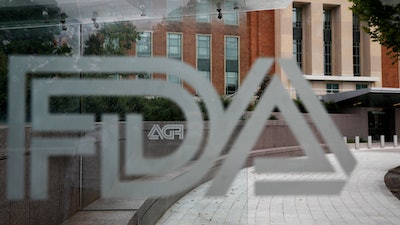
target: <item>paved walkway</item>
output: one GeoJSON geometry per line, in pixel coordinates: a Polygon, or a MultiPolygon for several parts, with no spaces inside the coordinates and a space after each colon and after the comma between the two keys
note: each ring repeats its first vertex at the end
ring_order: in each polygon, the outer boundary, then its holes
{"type": "MultiPolygon", "coordinates": [[[[253,181],[258,178],[253,167],[242,170],[227,194],[223,197],[204,197],[205,192],[209,186],[210,182],[201,185],[174,204],[163,216],[156,225],[199,225],[204,224],[211,225],[234,224],[253,225],[280,224],[295,225],[299,224],[309,225],[314,224],[318,225],[329,224],[335,225],[346,224],[352,225],[357,224],[400,224],[400,201],[392,195],[385,185],[383,179],[388,170],[400,165],[400,150],[390,149],[382,150],[359,150],[354,152],[358,165],[340,195],[324,196],[254,196],[253,181]]],[[[335,161],[333,157],[329,155],[330,161],[335,161]]],[[[281,179],[286,179],[286,175],[281,175],[281,179]]]]}

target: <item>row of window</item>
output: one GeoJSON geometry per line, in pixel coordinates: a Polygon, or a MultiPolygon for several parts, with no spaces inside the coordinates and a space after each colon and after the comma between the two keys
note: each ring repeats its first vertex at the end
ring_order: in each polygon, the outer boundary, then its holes
{"type": "MultiPolygon", "coordinates": [[[[323,9],[323,47],[324,53],[323,57],[324,61],[324,75],[328,76],[332,75],[332,67],[333,69],[332,60],[333,56],[332,51],[332,22],[333,24],[332,17],[333,9],[323,9]]],[[[303,66],[303,8],[294,6],[293,9],[293,56],[301,69],[303,66]]],[[[360,76],[361,72],[360,65],[360,22],[357,16],[353,15],[353,72],[354,76],[360,76]]]]}
{"type": "MultiPolygon", "coordinates": [[[[327,94],[331,94],[338,93],[339,91],[339,84],[335,83],[329,83],[327,84],[326,85],[326,92],[327,94]]],[[[356,84],[356,90],[368,88],[368,85],[366,84],[356,84]]]]}
{"type": "MultiPolygon", "coordinates": [[[[196,0],[195,3],[196,18],[196,22],[201,23],[211,23],[211,16],[209,15],[216,13],[215,2],[208,0],[196,0]]],[[[183,17],[183,12],[184,7],[182,7],[182,0],[167,0],[166,8],[168,13],[167,16],[167,20],[171,22],[173,21],[178,22],[182,21],[183,17]]],[[[225,24],[232,25],[238,25],[238,13],[234,10],[236,7],[235,2],[230,2],[226,1],[221,4],[221,8],[222,18],[225,24]]],[[[152,5],[152,1],[148,0],[138,0],[142,11],[140,15],[146,16],[144,15],[151,16],[152,12],[151,13],[152,5]]]]}
{"type": "MultiPolygon", "coordinates": [[[[239,37],[227,36],[225,39],[225,94],[232,94],[237,92],[239,83],[239,37]]],[[[197,69],[202,75],[206,79],[210,81],[211,79],[211,35],[196,35],[196,45],[197,51],[196,55],[197,65],[197,69]]],[[[167,33],[167,57],[171,59],[182,61],[182,34],[178,33],[167,33]]],[[[151,32],[143,32],[140,39],[136,44],[136,53],[137,57],[150,57],[152,54],[152,47],[151,32]]],[[[181,84],[181,81],[176,74],[168,74],[167,78],[169,82],[174,83],[181,84]]],[[[151,78],[151,74],[139,74],[139,78],[151,78]]]]}
{"type": "MultiPolygon", "coordinates": [[[[197,0],[195,5],[196,9],[196,22],[201,23],[210,23],[211,19],[210,12],[215,10],[214,4],[211,5],[212,1],[208,0],[197,0]]],[[[222,18],[225,24],[232,25],[238,25],[238,13],[231,10],[235,8],[235,3],[226,1],[221,6],[222,18]]],[[[168,15],[167,20],[170,21],[178,21],[176,22],[182,21],[183,16],[182,15],[181,0],[167,0],[167,5],[168,15]]]]}

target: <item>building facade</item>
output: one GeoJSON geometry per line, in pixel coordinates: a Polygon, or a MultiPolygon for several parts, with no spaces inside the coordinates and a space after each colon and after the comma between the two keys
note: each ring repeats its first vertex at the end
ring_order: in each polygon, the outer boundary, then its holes
{"type": "MultiPolygon", "coordinates": [[[[173,7],[169,12],[167,17],[157,21],[143,21],[135,22],[138,28],[142,33],[143,38],[136,43],[136,50],[129,53],[132,55],[143,56],[166,57],[184,62],[196,68],[215,88],[220,95],[230,95],[237,92],[251,65],[249,55],[252,50],[249,46],[248,18],[246,13],[239,13],[235,11],[233,3],[217,6],[206,0],[201,1],[194,1],[186,7],[173,7]],[[222,18],[220,18],[216,8],[221,7],[222,18]],[[147,51],[143,55],[142,51],[147,51]]],[[[185,86],[195,92],[192,88],[172,74],[150,74],[147,78],[160,79],[165,79],[170,82],[185,86]]],[[[274,34],[269,34],[272,38],[274,34]]],[[[269,14],[273,14],[272,10],[269,14]]]]}
{"type": "MultiPolygon", "coordinates": [[[[236,93],[254,61],[259,57],[269,57],[294,58],[317,95],[322,95],[365,88],[378,87],[399,87],[399,68],[397,64],[393,65],[391,59],[385,54],[385,50],[377,43],[371,41],[368,35],[362,31],[362,25],[349,9],[351,5],[347,0],[296,0],[285,9],[253,11],[241,13],[233,10],[234,6],[226,2],[219,6],[208,0],[190,1],[186,7],[174,7],[174,1],[166,1],[166,9],[171,8],[167,17],[161,20],[156,24],[143,22],[138,24],[138,28],[143,31],[144,38],[137,43],[136,50],[130,54],[141,56],[164,56],[185,62],[196,68],[211,82],[221,95],[230,95],[236,93]],[[222,19],[218,18],[217,9],[222,8],[222,19]]],[[[291,93],[292,97],[296,97],[296,91],[286,79],[278,64],[272,72],[282,75],[282,80],[291,93]]],[[[187,85],[172,75],[151,74],[151,77],[164,79],[183,85],[187,85]]]]}
{"type": "MultiPolygon", "coordinates": [[[[356,90],[361,88],[378,87],[382,87],[382,68],[381,47],[378,43],[371,42],[367,34],[362,31],[360,22],[358,20],[349,9],[350,3],[345,0],[324,0],[302,1],[295,1],[295,2],[287,8],[275,11],[276,37],[276,56],[281,57],[293,57],[297,62],[303,72],[304,76],[309,82],[317,95],[323,95],[333,93],[356,90]]],[[[290,84],[287,84],[289,89],[291,88],[290,84]]]]}

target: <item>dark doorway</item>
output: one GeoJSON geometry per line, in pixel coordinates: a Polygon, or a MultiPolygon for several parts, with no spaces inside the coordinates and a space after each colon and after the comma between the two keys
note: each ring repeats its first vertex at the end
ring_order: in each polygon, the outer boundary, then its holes
{"type": "Polygon", "coordinates": [[[377,111],[369,111],[368,114],[368,123],[369,135],[373,137],[371,138],[374,140],[380,140],[380,135],[385,135],[385,140],[388,141],[392,141],[393,139],[394,132],[395,128],[394,115],[394,110],[388,109],[387,110],[377,111]]]}

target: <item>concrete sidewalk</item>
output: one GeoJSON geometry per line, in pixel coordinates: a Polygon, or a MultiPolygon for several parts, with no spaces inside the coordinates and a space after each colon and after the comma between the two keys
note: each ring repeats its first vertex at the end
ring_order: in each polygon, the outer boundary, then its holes
{"type": "MultiPolygon", "coordinates": [[[[400,149],[386,148],[377,150],[361,150],[353,151],[358,163],[348,182],[340,195],[324,196],[254,196],[254,181],[262,177],[255,173],[253,167],[241,170],[234,183],[224,197],[205,197],[206,190],[210,186],[210,182],[201,185],[186,195],[165,212],[162,218],[158,221],[157,225],[198,225],[203,224],[214,225],[228,224],[237,225],[242,224],[246,225],[285,224],[291,225],[302,224],[308,225],[313,224],[319,225],[324,224],[400,224],[400,200],[393,196],[384,183],[384,176],[390,168],[400,166],[400,149]]],[[[330,161],[335,162],[333,155],[328,154],[330,161]]],[[[281,179],[286,179],[287,174],[281,174],[281,179]]]]}

